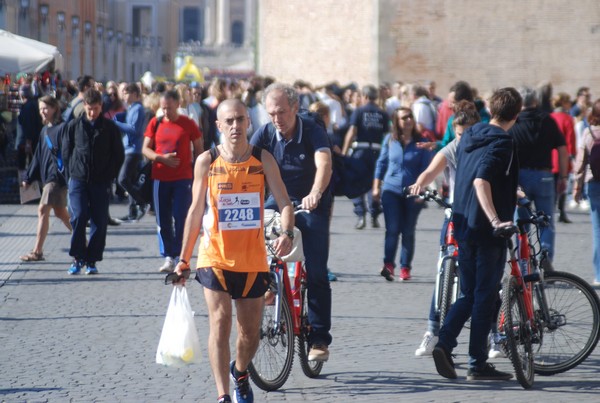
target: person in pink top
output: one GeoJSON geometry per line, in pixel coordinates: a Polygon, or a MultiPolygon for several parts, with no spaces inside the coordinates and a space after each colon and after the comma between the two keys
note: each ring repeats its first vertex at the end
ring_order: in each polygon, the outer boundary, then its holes
{"type": "MultiPolygon", "coordinates": [[[[575,134],[574,121],[569,113],[569,109],[571,105],[571,101],[568,94],[561,92],[554,96],[552,100],[553,111],[551,115],[565,139],[569,161],[568,172],[572,172],[572,162],[576,155],[576,139],[575,134]]],[[[571,220],[566,216],[565,208],[566,192],[557,195],[558,208],[560,213],[559,218],[559,222],[566,223],[571,223],[571,220]]],[[[559,180],[559,165],[558,152],[553,149],[552,162],[553,165],[552,170],[555,178],[555,182],[559,180]]]]}
{"type": "Polygon", "coordinates": [[[440,141],[444,135],[449,118],[454,114],[453,108],[454,104],[454,98],[455,92],[452,86],[447,98],[442,101],[438,108],[438,115],[436,123],[436,127],[435,131],[437,136],[440,141]]]}

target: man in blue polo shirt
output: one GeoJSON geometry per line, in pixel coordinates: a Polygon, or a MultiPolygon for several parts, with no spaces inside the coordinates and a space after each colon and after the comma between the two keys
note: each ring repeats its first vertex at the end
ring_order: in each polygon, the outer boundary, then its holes
{"type": "MultiPolygon", "coordinates": [[[[328,346],[331,342],[331,290],[327,273],[327,265],[329,250],[329,218],[332,205],[332,195],[329,189],[329,184],[332,172],[331,151],[326,131],[312,118],[298,114],[299,105],[298,94],[292,86],[274,82],[263,93],[263,103],[272,121],[257,130],[251,140],[251,144],[265,149],[273,154],[279,166],[284,184],[292,202],[300,203],[311,212],[296,214],[296,225],[302,233],[304,252],[306,260],[307,276],[308,319],[311,326],[309,341],[310,348],[308,359],[312,361],[327,361],[329,357],[328,346]]],[[[278,208],[271,195],[265,204],[265,208],[278,208]]]]}
{"type": "MultiPolygon", "coordinates": [[[[371,85],[368,85],[362,88],[362,96],[364,105],[356,109],[352,114],[350,120],[350,127],[346,135],[342,151],[344,155],[352,148],[352,157],[362,160],[368,168],[371,177],[374,175],[375,167],[381,148],[381,143],[385,134],[389,131],[389,115],[375,104],[378,97],[378,89],[371,85]]],[[[371,190],[364,195],[352,199],[354,206],[354,213],[359,217],[355,229],[363,229],[365,226],[365,220],[366,210],[365,195],[367,195],[372,227],[378,228],[379,224],[377,218],[381,211],[380,204],[373,201],[371,190]]]]}

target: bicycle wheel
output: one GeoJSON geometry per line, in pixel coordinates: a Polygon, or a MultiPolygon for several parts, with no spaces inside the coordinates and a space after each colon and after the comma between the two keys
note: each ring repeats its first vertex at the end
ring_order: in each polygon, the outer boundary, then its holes
{"type": "Polygon", "coordinates": [[[267,391],[272,391],[280,388],[286,381],[291,371],[294,357],[294,338],[292,317],[289,305],[284,293],[281,293],[281,310],[279,322],[279,327],[276,331],[275,316],[275,304],[265,306],[263,311],[262,322],[260,330],[260,338],[258,350],[248,368],[251,377],[255,384],[261,389],[267,391]]]}
{"type": "Polygon", "coordinates": [[[306,295],[306,287],[302,291],[302,297],[303,305],[301,315],[301,325],[300,334],[298,337],[298,354],[302,370],[305,375],[310,378],[314,378],[320,375],[324,362],[310,361],[308,359],[308,354],[310,347],[308,340],[308,336],[310,328],[308,321],[308,309],[306,295]]]}
{"type": "Polygon", "coordinates": [[[512,363],[515,371],[516,378],[523,388],[528,389],[533,386],[534,378],[534,362],[531,333],[531,330],[528,322],[523,299],[523,294],[514,276],[510,275],[506,277],[503,289],[502,314],[504,315],[504,331],[506,338],[506,344],[508,356],[512,363]]]}
{"type": "MultiPolygon", "coordinates": [[[[579,277],[565,272],[554,271],[545,273],[545,281],[537,286],[542,286],[550,315],[550,323],[544,323],[544,330],[542,342],[536,354],[534,366],[537,374],[544,375],[551,375],[563,372],[573,368],[585,360],[595,348],[600,337],[600,301],[595,291],[589,284],[579,277]]],[[[534,302],[534,307],[541,319],[544,315],[539,311],[541,304],[537,297],[534,302]]]]}
{"type": "Polygon", "coordinates": [[[440,326],[441,327],[453,302],[454,289],[455,279],[458,275],[456,268],[456,261],[452,258],[448,258],[443,263],[443,272],[442,283],[441,298],[439,302],[440,326]]]}

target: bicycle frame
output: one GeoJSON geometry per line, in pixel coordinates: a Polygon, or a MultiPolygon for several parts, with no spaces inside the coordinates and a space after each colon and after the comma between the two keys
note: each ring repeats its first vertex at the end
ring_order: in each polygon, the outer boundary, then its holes
{"type": "Polygon", "coordinates": [[[280,322],[281,304],[282,288],[285,292],[285,297],[292,311],[293,329],[296,336],[300,334],[301,326],[302,292],[302,287],[304,287],[305,279],[304,280],[305,272],[302,262],[294,262],[294,288],[289,277],[287,264],[279,259],[272,258],[271,267],[271,272],[274,278],[277,289],[275,293],[275,302],[276,306],[275,315],[275,323],[277,323],[277,331],[280,322]]]}
{"type": "MultiPolygon", "coordinates": [[[[452,221],[452,209],[446,206],[445,211],[446,220],[448,221],[444,238],[444,244],[440,246],[440,256],[438,262],[438,268],[436,278],[435,294],[434,298],[436,311],[440,311],[440,300],[442,297],[442,281],[445,262],[449,259],[458,259],[458,244],[454,236],[454,225],[452,221]]],[[[458,297],[459,292],[457,279],[455,279],[452,292],[453,298],[452,297],[453,303],[458,297]]]]}
{"type": "MultiPolygon", "coordinates": [[[[450,259],[455,261],[456,266],[458,266],[458,243],[454,236],[454,225],[452,219],[452,206],[441,197],[438,194],[436,190],[427,190],[417,196],[427,201],[433,201],[440,206],[444,208],[445,219],[447,223],[442,245],[440,247],[440,255],[438,261],[435,290],[434,291],[434,307],[437,312],[440,312],[443,294],[443,285],[444,269],[446,262],[450,259]]],[[[458,297],[460,292],[459,288],[458,277],[456,276],[453,281],[451,293],[452,299],[453,304],[458,297]]],[[[404,189],[404,193],[408,193],[408,189],[404,189]]],[[[412,195],[408,197],[416,197],[412,195]]]]}
{"type": "MultiPolygon", "coordinates": [[[[525,224],[517,219],[518,234],[517,232],[517,246],[513,245],[512,239],[507,238],[508,253],[510,257],[508,261],[510,265],[511,270],[510,274],[516,278],[517,282],[523,293],[526,312],[528,321],[533,330],[537,327],[534,318],[533,300],[532,287],[533,281],[524,281],[524,275],[535,274],[531,270],[530,250],[528,234],[525,228],[525,224]]],[[[501,332],[504,326],[504,315],[502,312],[498,327],[501,332]]]]}

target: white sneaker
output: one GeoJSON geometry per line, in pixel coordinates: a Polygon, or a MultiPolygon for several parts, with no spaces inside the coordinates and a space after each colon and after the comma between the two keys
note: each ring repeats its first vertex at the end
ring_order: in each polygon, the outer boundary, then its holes
{"type": "Polygon", "coordinates": [[[505,358],[506,356],[500,343],[496,343],[493,333],[490,333],[488,338],[489,342],[489,347],[488,358],[492,359],[499,358],[505,358]]]}
{"type": "Polygon", "coordinates": [[[579,207],[579,203],[572,199],[568,203],[568,208],[572,210],[574,210],[578,208],[579,207]]]}
{"type": "Polygon", "coordinates": [[[169,273],[174,271],[175,267],[174,261],[172,257],[167,256],[163,265],[159,268],[159,272],[165,272],[169,273]]]}
{"type": "Polygon", "coordinates": [[[589,211],[590,209],[590,204],[588,200],[582,200],[581,202],[580,200],[579,206],[580,210],[585,211],[589,211]]]}
{"type": "Polygon", "coordinates": [[[432,352],[439,339],[438,336],[434,336],[431,332],[427,331],[424,335],[423,339],[419,348],[415,352],[415,356],[419,356],[432,355],[432,352]]]}

